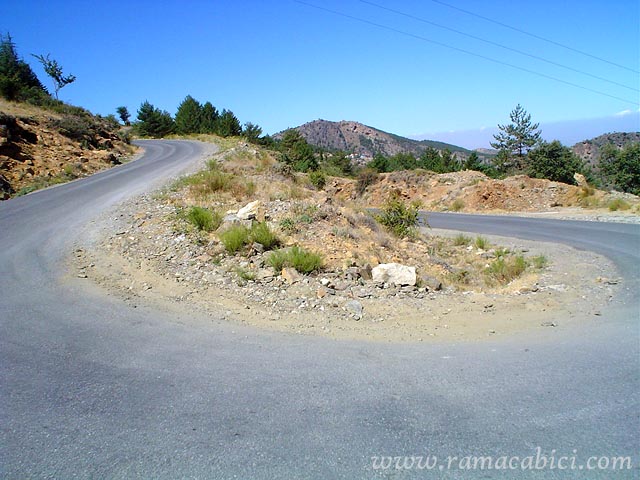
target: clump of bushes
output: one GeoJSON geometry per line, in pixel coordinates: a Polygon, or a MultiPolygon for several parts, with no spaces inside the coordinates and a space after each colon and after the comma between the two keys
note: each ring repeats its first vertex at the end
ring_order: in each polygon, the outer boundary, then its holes
{"type": "Polygon", "coordinates": [[[319,190],[321,190],[325,187],[326,183],[326,178],[325,174],[321,171],[313,171],[309,173],[309,180],[312,185],[319,190]]]}
{"type": "Polygon", "coordinates": [[[250,229],[241,225],[235,225],[220,234],[220,239],[228,253],[233,254],[237,253],[242,248],[249,243],[250,229]]]}
{"type": "Polygon", "coordinates": [[[608,203],[608,207],[609,211],[628,210],[630,207],[629,202],[628,204],[625,200],[618,198],[616,198],[608,203]]]}
{"type": "Polygon", "coordinates": [[[187,213],[186,219],[200,230],[210,232],[216,230],[220,225],[222,221],[222,215],[218,212],[214,212],[202,207],[192,206],[187,213]]]}
{"type": "Polygon", "coordinates": [[[456,212],[460,211],[465,208],[465,203],[461,199],[456,199],[452,204],[451,203],[450,210],[456,212]]]}
{"type": "Polygon", "coordinates": [[[485,276],[489,284],[506,284],[518,277],[527,269],[527,262],[523,256],[519,255],[514,257],[501,257],[491,262],[485,270],[485,276]]]}
{"type": "Polygon", "coordinates": [[[375,183],[378,179],[378,173],[375,169],[369,168],[364,168],[358,173],[356,186],[356,190],[359,196],[363,195],[367,187],[375,183]]]}
{"type": "Polygon", "coordinates": [[[409,205],[402,201],[398,195],[395,194],[390,196],[386,203],[382,208],[382,212],[375,219],[397,237],[415,237],[417,232],[419,210],[420,204],[415,202],[409,205]]]}
{"type": "Polygon", "coordinates": [[[299,272],[304,274],[308,274],[321,269],[323,265],[323,260],[322,256],[316,253],[308,251],[298,246],[294,246],[289,249],[282,249],[271,253],[267,261],[275,271],[279,272],[285,267],[293,268],[299,272]]]}
{"type": "Polygon", "coordinates": [[[456,235],[453,240],[453,245],[456,246],[467,246],[471,244],[472,240],[471,238],[461,233],[457,235],[456,235]]]}
{"type": "Polygon", "coordinates": [[[243,225],[234,225],[224,232],[220,234],[220,239],[228,253],[235,254],[247,245],[254,242],[262,245],[266,250],[270,250],[276,247],[280,243],[277,237],[269,228],[266,222],[254,222],[250,228],[243,225]]]}

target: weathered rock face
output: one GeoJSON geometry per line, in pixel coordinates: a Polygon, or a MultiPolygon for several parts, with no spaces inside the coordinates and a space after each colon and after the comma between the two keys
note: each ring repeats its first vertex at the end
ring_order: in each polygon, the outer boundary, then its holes
{"type": "Polygon", "coordinates": [[[390,263],[386,264],[380,264],[372,269],[372,278],[375,283],[390,283],[400,286],[414,286],[416,283],[416,271],[415,267],[411,267],[396,263],[390,263]]]}

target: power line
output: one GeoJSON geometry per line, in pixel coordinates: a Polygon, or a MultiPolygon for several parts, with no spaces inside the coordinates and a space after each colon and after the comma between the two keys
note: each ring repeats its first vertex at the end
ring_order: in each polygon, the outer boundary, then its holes
{"type": "Polygon", "coordinates": [[[486,39],[444,25],[404,12],[390,8],[384,6],[367,0],[358,0],[362,3],[406,17],[450,31],[482,42],[538,60],[558,67],[594,78],[638,93],[638,89],[609,79],[592,74],[588,72],[565,65],[539,56],[486,39]]]}
{"type": "Polygon", "coordinates": [[[330,13],[362,23],[367,24],[413,38],[437,45],[452,50],[476,57],[535,75],[540,77],[545,78],[577,88],[628,103],[636,106],[639,102],[609,94],[604,92],[580,85],[522,67],[518,66],[499,60],[480,54],[456,47],[418,35],[414,34],[348,14],[323,7],[300,0],[293,0],[297,3],[330,13]]]}
{"type": "Polygon", "coordinates": [[[603,62],[632,72],[638,74],[640,71],[611,61],[603,58],[558,42],[521,29],[490,18],[455,6],[440,0],[430,0],[433,2],[467,14],[484,20],[520,33],[546,42],[603,62]]]}

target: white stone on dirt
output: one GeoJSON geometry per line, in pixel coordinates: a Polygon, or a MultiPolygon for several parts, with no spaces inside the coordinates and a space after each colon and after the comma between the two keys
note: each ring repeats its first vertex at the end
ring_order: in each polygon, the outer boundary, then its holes
{"type": "Polygon", "coordinates": [[[372,278],[375,283],[381,283],[394,284],[398,286],[412,286],[416,284],[416,268],[396,263],[390,263],[386,264],[380,264],[372,269],[372,278]]]}

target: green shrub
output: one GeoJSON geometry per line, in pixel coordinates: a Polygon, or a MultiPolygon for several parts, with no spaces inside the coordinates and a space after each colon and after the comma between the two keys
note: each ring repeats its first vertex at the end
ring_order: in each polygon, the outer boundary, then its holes
{"type": "Polygon", "coordinates": [[[383,225],[392,233],[398,237],[415,236],[418,224],[419,204],[414,203],[409,206],[401,200],[398,195],[391,195],[382,208],[382,213],[376,217],[376,220],[383,225]]]}
{"type": "Polygon", "coordinates": [[[326,183],[326,177],[324,173],[320,171],[313,171],[309,173],[309,180],[311,184],[319,190],[321,190],[325,187],[326,183]]]}
{"type": "Polygon", "coordinates": [[[272,252],[267,260],[274,270],[279,272],[285,267],[289,267],[293,268],[299,272],[305,274],[311,273],[322,268],[323,262],[322,256],[316,253],[308,251],[298,246],[295,246],[289,249],[285,249],[272,252]]]}
{"type": "Polygon", "coordinates": [[[502,257],[495,260],[485,269],[485,274],[489,283],[507,284],[522,274],[527,269],[527,263],[523,256],[518,256],[507,258],[502,257]]]}
{"type": "Polygon", "coordinates": [[[250,234],[250,229],[241,225],[236,225],[231,227],[220,235],[220,239],[228,253],[233,254],[237,253],[241,249],[249,242],[250,234]]]}
{"type": "Polygon", "coordinates": [[[541,269],[547,266],[548,264],[548,259],[543,255],[539,255],[532,258],[531,257],[531,262],[535,269],[541,269]]]}
{"type": "Polygon", "coordinates": [[[267,263],[277,272],[281,272],[281,271],[287,263],[287,258],[288,258],[286,250],[279,250],[271,253],[267,259],[267,263]]]}
{"type": "Polygon", "coordinates": [[[236,273],[239,278],[245,281],[254,281],[256,277],[255,273],[250,271],[245,268],[239,266],[234,268],[234,272],[236,273]]]}
{"type": "Polygon", "coordinates": [[[320,269],[323,263],[323,259],[319,254],[307,251],[305,249],[298,247],[292,247],[289,251],[289,261],[292,267],[296,269],[298,272],[307,274],[320,269]]]}
{"type": "Polygon", "coordinates": [[[220,225],[222,221],[222,216],[217,212],[212,212],[205,208],[194,206],[190,208],[187,214],[186,219],[200,230],[202,230],[210,232],[216,230],[220,225]]]}
{"type": "Polygon", "coordinates": [[[219,165],[216,159],[215,158],[211,158],[206,161],[206,166],[207,170],[211,171],[215,171],[219,170],[219,165]]]}
{"type": "Polygon", "coordinates": [[[271,231],[266,222],[257,222],[252,225],[250,233],[250,240],[257,243],[261,244],[266,250],[270,250],[279,244],[279,240],[275,234],[271,231]]]}
{"type": "Polygon", "coordinates": [[[295,233],[297,230],[294,219],[290,217],[286,217],[279,222],[279,226],[285,233],[290,234],[295,233]]]}
{"type": "Polygon", "coordinates": [[[451,204],[450,209],[450,210],[456,212],[460,211],[465,208],[465,203],[461,199],[457,199],[451,204]]]}
{"type": "Polygon", "coordinates": [[[471,244],[472,240],[471,238],[461,233],[455,236],[453,240],[453,245],[456,246],[467,246],[471,244]]]}
{"type": "Polygon", "coordinates": [[[477,236],[475,240],[475,246],[479,249],[486,250],[489,244],[489,243],[484,237],[478,236],[477,236]]]}
{"type": "Polygon", "coordinates": [[[618,198],[616,198],[608,203],[608,208],[610,211],[627,210],[631,207],[630,206],[625,200],[618,198]]]}

